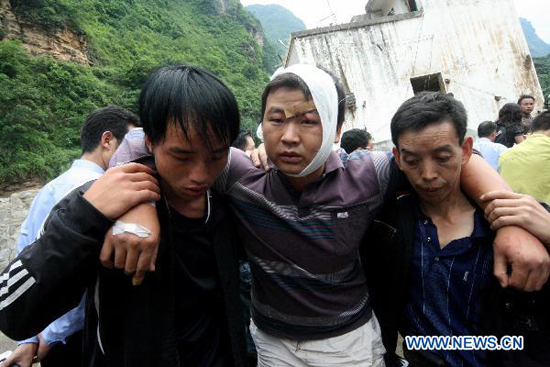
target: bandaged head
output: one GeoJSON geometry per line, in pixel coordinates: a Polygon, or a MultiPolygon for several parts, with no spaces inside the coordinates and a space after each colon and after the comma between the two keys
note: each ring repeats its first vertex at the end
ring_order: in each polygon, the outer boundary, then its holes
{"type": "MultiPolygon", "coordinates": [[[[286,68],[281,68],[276,71],[271,78],[272,81],[279,76],[289,73],[298,76],[307,86],[311,94],[313,101],[308,101],[301,104],[285,110],[285,117],[290,118],[310,111],[316,109],[320,117],[322,126],[322,142],[319,150],[310,163],[299,174],[288,174],[289,176],[298,177],[306,177],[320,168],[326,161],[331,153],[337,130],[338,110],[338,95],[334,80],[329,74],[313,65],[297,64],[286,68]]],[[[262,125],[260,125],[257,133],[260,139],[263,139],[262,125]]]]}

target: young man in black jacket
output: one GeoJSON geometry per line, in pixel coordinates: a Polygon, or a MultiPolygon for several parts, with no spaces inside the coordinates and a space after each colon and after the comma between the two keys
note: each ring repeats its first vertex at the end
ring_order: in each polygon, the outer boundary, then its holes
{"type": "MultiPolygon", "coordinates": [[[[139,100],[140,115],[147,138],[146,143],[154,157],[163,198],[155,205],[160,221],[161,240],[153,273],[145,279],[131,279],[118,269],[104,269],[99,262],[102,240],[112,221],[134,205],[117,194],[125,189],[142,191],[152,185],[144,173],[136,173],[123,184],[106,182],[122,170],[131,170],[135,165],[119,167],[94,183],[88,191],[82,188],[65,199],[53,210],[43,236],[16,258],[2,275],[2,285],[7,291],[0,296],[0,329],[11,337],[22,339],[38,331],[50,321],[78,303],[78,295],[87,290],[87,310],[84,344],[84,366],[172,367],[189,366],[246,366],[245,327],[239,296],[238,241],[233,222],[223,201],[209,189],[225,166],[230,145],[239,132],[239,113],[233,94],[217,77],[201,69],[181,66],[159,69],[146,83],[139,100]],[[115,211],[103,208],[120,205],[115,211]]],[[[114,227],[121,235],[147,237],[152,229],[129,223],[118,220],[114,227]]],[[[124,144],[134,144],[130,134],[124,144]]],[[[134,254],[130,251],[125,255],[130,259],[134,254]]]]}
{"type": "Polygon", "coordinates": [[[437,336],[494,335],[498,338],[507,335],[524,336],[524,351],[504,351],[488,353],[482,350],[413,350],[404,346],[404,353],[411,366],[546,366],[550,364],[550,354],[545,346],[549,341],[550,322],[547,311],[550,304],[549,290],[547,284],[541,292],[525,293],[501,288],[492,273],[493,253],[491,245],[494,235],[482,211],[461,192],[459,180],[461,169],[468,161],[472,153],[472,138],[465,138],[467,119],[463,105],[452,97],[437,93],[424,93],[414,97],[403,104],[392,119],[392,137],[395,145],[394,152],[398,166],[406,175],[414,189],[414,193],[401,195],[393,208],[386,207],[366,237],[370,247],[363,248],[363,257],[372,295],[373,307],[380,320],[384,342],[387,350],[387,366],[400,365],[395,355],[398,331],[404,336],[437,336]]]}

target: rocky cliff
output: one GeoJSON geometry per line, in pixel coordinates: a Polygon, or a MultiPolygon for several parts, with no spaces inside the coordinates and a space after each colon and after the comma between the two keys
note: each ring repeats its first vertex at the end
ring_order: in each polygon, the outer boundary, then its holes
{"type": "Polygon", "coordinates": [[[273,4],[266,5],[254,4],[246,7],[246,10],[252,13],[260,22],[266,37],[279,51],[279,53],[283,58],[286,54],[286,47],[281,44],[279,40],[286,44],[289,43],[291,33],[306,29],[306,25],[289,10],[279,5],[273,4]]]}
{"type": "Polygon", "coordinates": [[[31,55],[50,55],[58,60],[74,62],[82,64],[93,64],[88,55],[88,42],[85,36],[76,32],[66,28],[47,30],[40,26],[29,22],[18,16],[14,11],[9,0],[0,0],[0,38],[11,40],[20,40],[31,55]]]}

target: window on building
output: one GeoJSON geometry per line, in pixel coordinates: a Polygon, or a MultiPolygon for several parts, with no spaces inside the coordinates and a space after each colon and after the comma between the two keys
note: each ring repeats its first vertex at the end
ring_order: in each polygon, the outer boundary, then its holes
{"type": "Polygon", "coordinates": [[[347,108],[351,110],[351,111],[355,111],[356,109],[356,98],[354,94],[355,93],[346,93],[345,101],[347,108]]]}
{"type": "Polygon", "coordinates": [[[411,12],[418,11],[418,6],[416,0],[408,0],[409,9],[411,12]]]}
{"type": "Polygon", "coordinates": [[[435,73],[437,74],[432,74],[411,78],[411,82],[413,90],[415,95],[421,92],[426,91],[430,91],[446,93],[442,75],[441,73],[435,73]]]}

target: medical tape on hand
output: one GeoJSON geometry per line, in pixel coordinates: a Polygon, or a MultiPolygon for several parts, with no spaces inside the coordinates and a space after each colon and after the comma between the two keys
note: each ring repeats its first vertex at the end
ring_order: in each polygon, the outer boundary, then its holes
{"type": "Polygon", "coordinates": [[[134,223],[127,223],[120,221],[116,221],[113,227],[113,235],[116,235],[124,233],[131,233],[141,238],[145,238],[149,237],[152,233],[150,230],[138,224],[134,223]]]}

